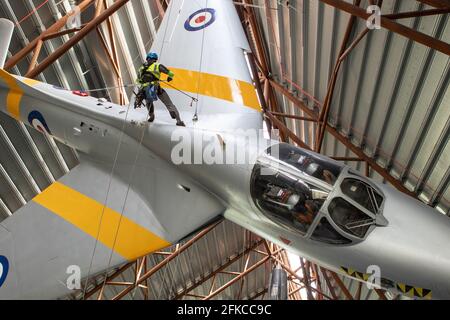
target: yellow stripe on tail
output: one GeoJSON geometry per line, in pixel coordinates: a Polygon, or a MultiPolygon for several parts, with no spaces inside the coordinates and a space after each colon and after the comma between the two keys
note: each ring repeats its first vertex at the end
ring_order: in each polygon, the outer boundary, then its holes
{"type": "MultiPolygon", "coordinates": [[[[203,73],[190,70],[173,68],[169,68],[175,75],[174,79],[171,83],[180,90],[192,93],[198,93],[201,95],[208,96],[236,103],[256,110],[261,111],[262,109],[258,100],[254,86],[250,83],[222,76],[207,73],[203,73]]],[[[161,86],[170,89],[169,85],[162,83],[161,86]]]]}

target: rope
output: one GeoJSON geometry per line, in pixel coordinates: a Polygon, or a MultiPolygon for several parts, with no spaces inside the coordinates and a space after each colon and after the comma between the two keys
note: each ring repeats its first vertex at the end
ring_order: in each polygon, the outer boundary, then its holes
{"type": "Polygon", "coordinates": [[[123,123],[119,140],[114,158],[113,165],[111,170],[107,192],[105,197],[105,201],[103,206],[97,233],[94,248],[91,259],[88,271],[88,275],[87,275],[83,292],[83,299],[84,299],[86,292],[90,274],[98,242],[99,234],[100,232],[104,214],[106,207],[112,183],[112,180],[116,166],[120,150],[123,140],[124,133],[127,120],[130,108],[130,104],[129,103],[127,110],[123,123]]]}
{"type": "MultiPolygon", "coordinates": [[[[201,78],[201,74],[203,59],[204,44],[206,29],[208,28],[203,28],[202,33],[202,39],[201,50],[199,68],[199,77],[197,83],[197,99],[193,119],[194,122],[198,120],[198,106],[200,86],[201,78]]],[[[208,6],[208,0],[206,0],[205,8],[209,7],[208,6]]],[[[192,106],[192,101],[191,104],[192,106]]]]}
{"type": "Polygon", "coordinates": [[[84,92],[92,92],[105,91],[110,89],[123,88],[133,87],[136,85],[134,84],[127,84],[125,85],[109,87],[105,87],[97,89],[83,90],[80,89],[79,91],[84,92]]]}
{"type": "Polygon", "coordinates": [[[188,94],[184,91],[180,89],[179,89],[171,84],[167,81],[160,80],[162,81],[159,82],[163,82],[165,83],[169,86],[178,91],[184,95],[192,99],[190,106],[192,107],[193,102],[198,102],[198,99],[188,94]]]}
{"type": "Polygon", "coordinates": [[[167,23],[165,28],[163,37],[160,52],[160,56],[164,55],[163,54],[164,45],[168,28],[171,15],[172,11],[172,9],[173,5],[170,5],[170,8],[168,14],[167,23]]]}
{"type": "MultiPolygon", "coordinates": [[[[139,143],[138,148],[136,155],[129,178],[128,185],[125,197],[121,211],[121,214],[117,228],[115,232],[114,240],[112,248],[111,248],[107,266],[105,270],[104,275],[103,285],[107,284],[106,283],[108,270],[111,264],[113,254],[121,224],[126,204],[131,187],[131,183],[137,163],[141,150],[142,144],[145,134],[147,126],[143,126],[142,132],[139,143]]],[[[112,172],[114,172],[116,165],[121,143],[124,134],[125,126],[131,104],[132,103],[128,104],[127,112],[122,128],[120,139],[119,147],[117,150],[115,160],[113,166],[112,172]]],[[[112,178],[111,174],[107,195],[102,214],[101,221],[103,221],[103,214],[106,207],[107,201],[109,194],[112,178]]],[[[166,26],[161,49],[161,53],[164,46],[164,43],[169,23],[169,20],[166,26]]],[[[84,298],[86,291],[87,286],[87,282],[89,278],[89,272],[88,275],[84,291],[83,298],[84,298]]],[[[168,19],[170,19],[170,13],[172,10],[172,6],[170,6],[169,14],[168,19]]],[[[96,244],[97,246],[100,227],[96,239],[96,244]]],[[[91,261],[91,265],[89,271],[90,272],[94,256],[93,254],[91,261]]]]}
{"type": "MultiPolygon", "coordinates": [[[[126,205],[131,187],[131,183],[133,178],[142,147],[142,143],[144,138],[147,127],[144,125],[141,135],[137,151],[129,178],[128,185],[124,201],[121,210],[121,214],[117,228],[115,232],[114,240],[112,248],[111,248],[107,266],[105,270],[103,284],[104,286],[106,283],[108,270],[111,264],[114,251],[116,245],[121,224],[126,205]]],[[[125,119],[123,123],[119,142],[111,172],[106,198],[102,212],[100,225],[98,230],[94,249],[90,264],[89,270],[84,289],[83,298],[85,297],[88,282],[97,245],[104,213],[107,203],[112,182],[112,177],[116,167],[119,153],[123,138],[126,124],[131,104],[129,103],[125,119]]],[[[193,102],[197,102],[194,118],[197,114],[198,101],[199,94],[200,78],[198,79],[197,98],[196,98],[177,88],[166,81],[162,81],[164,82],[174,89],[192,99],[191,104],[192,107],[193,102]]],[[[168,15],[168,21],[165,29],[160,52],[161,57],[163,51],[171,14],[172,6],[170,8],[168,15]]],[[[200,73],[203,59],[204,42],[205,34],[205,29],[203,32],[202,41],[200,63],[199,73],[200,73]]],[[[99,91],[114,88],[135,86],[130,84],[130,85],[89,90],[89,92],[99,91]]],[[[208,0],[206,0],[206,7],[208,3],[208,0]]]]}
{"type": "Polygon", "coordinates": [[[26,20],[34,14],[42,7],[47,3],[49,2],[49,0],[45,0],[44,2],[39,5],[33,10],[27,14],[16,23],[16,27],[20,25],[20,24],[26,20]]]}
{"type": "MultiPolygon", "coordinates": [[[[131,172],[129,176],[128,185],[124,201],[121,209],[121,213],[117,229],[114,236],[114,240],[113,245],[111,249],[107,267],[105,270],[107,271],[110,267],[114,250],[117,240],[124,212],[131,187],[131,183],[133,180],[134,173],[141,150],[142,143],[145,136],[147,126],[144,126],[141,135],[137,151],[132,168],[131,172]]],[[[105,273],[105,282],[106,280],[106,275],[105,273]]]]}

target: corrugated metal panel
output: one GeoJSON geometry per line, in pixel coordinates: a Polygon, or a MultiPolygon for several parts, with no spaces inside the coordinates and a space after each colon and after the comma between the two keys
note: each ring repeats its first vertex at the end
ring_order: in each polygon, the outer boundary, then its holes
{"type": "MultiPolygon", "coordinates": [[[[223,222],[185,251],[180,254],[148,279],[149,291],[149,299],[172,299],[187,288],[212,274],[212,272],[231,260],[251,246],[258,238],[254,236],[248,237],[248,231],[229,221],[223,222]]],[[[213,299],[235,299],[239,297],[245,299],[267,288],[269,276],[272,267],[270,262],[266,262],[245,277],[241,293],[241,282],[239,281],[228,288],[213,299]]],[[[213,280],[213,276],[188,293],[195,295],[207,296],[210,292],[213,280]]],[[[218,273],[215,277],[213,290],[218,289],[232,279],[233,275],[222,273],[218,273]]],[[[223,271],[242,272],[248,257],[244,255],[223,271]]],[[[103,294],[103,299],[112,299],[124,287],[107,285],[103,294]]],[[[164,260],[165,256],[158,254],[148,255],[147,264],[147,271],[164,260]]],[[[134,279],[136,270],[134,266],[124,272],[116,281],[130,281],[134,279]]],[[[123,299],[144,299],[143,291],[134,289],[134,294],[130,293],[123,299]]],[[[251,251],[248,264],[250,266],[261,260],[261,254],[251,251]]],[[[104,281],[104,276],[100,276],[93,279],[88,289],[104,281]]],[[[77,293],[71,297],[78,299],[82,297],[82,293],[77,293]]],[[[194,299],[196,298],[183,295],[183,299],[194,299]]],[[[175,246],[166,250],[171,251],[175,250],[175,246]]],[[[89,299],[97,299],[96,294],[89,299]]],[[[113,274],[114,269],[107,274],[113,274]]]]}
{"type": "MultiPolygon", "coordinates": [[[[17,122],[6,115],[0,113],[0,148],[5,151],[0,153],[0,221],[12,214],[52,182],[59,178],[79,162],[73,150],[57,141],[17,122]]],[[[206,236],[155,274],[149,280],[149,295],[151,299],[170,299],[188,286],[203,278],[247,248],[250,244],[246,242],[246,230],[230,222],[224,222],[206,236]]],[[[115,38],[118,44],[121,71],[125,83],[133,82],[135,78],[135,70],[141,63],[143,54],[150,48],[160,21],[156,4],[145,0],[132,0],[112,18],[115,38]]],[[[98,37],[94,31],[88,37],[39,76],[39,80],[72,89],[92,89],[116,84],[111,79],[112,73],[111,68],[98,68],[108,63],[104,56],[86,49],[91,45],[98,45],[98,37]]],[[[58,17],[65,14],[70,6],[67,1],[56,4],[51,0],[16,27],[10,50],[13,55],[55,22],[58,17]]],[[[22,0],[0,2],[0,17],[6,17],[16,22],[39,6],[40,1],[22,0]]],[[[246,277],[241,295],[242,298],[248,297],[265,288],[271,265],[267,263],[246,277]]],[[[55,48],[59,47],[64,39],[57,38],[46,42],[39,60],[43,59],[55,48]]],[[[220,294],[216,298],[235,298],[240,291],[240,281],[220,294]]],[[[15,74],[26,74],[31,56],[12,69],[15,74]]],[[[135,266],[122,273],[116,281],[131,281],[135,276],[135,266]]],[[[153,254],[147,258],[147,270],[164,259],[163,255],[153,254]]],[[[110,299],[120,292],[121,287],[108,286],[104,293],[104,299],[110,299]]],[[[209,292],[212,279],[193,290],[194,294],[205,294],[209,292]]],[[[225,274],[218,274],[215,281],[215,289],[228,281],[229,276],[225,274]]],[[[144,299],[143,292],[139,289],[125,297],[125,299],[144,299]]],[[[229,268],[236,271],[245,264],[244,256],[229,268]]],[[[95,7],[91,6],[83,15],[83,22],[92,16],[95,7]]],[[[256,253],[251,253],[250,263],[258,258],[256,253]]],[[[102,283],[102,276],[93,280],[93,284],[102,283]]],[[[97,92],[102,97],[104,92],[97,92]]],[[[116,98],[111,91],[111,97],[116,98]]],[[[108,275],[115,271],[111,270],[108,275]]]]}
{"type": "MultiPolygon", "coordinates": [[[[385,30],[371,32],[355,49],[342,66],[332,103],[330,123],[384,166],[395,176],[403,177],[406,185],[420,193],[422,198],[444,212],[449,212],[450,187],[449,151],[450,117],[448,81],[450,76],[448,57],[385,30]]],[[[281,1],[255,0],[271,58],[273,75],[316,111],[320,110],[348,21],[349,15],[317,1],[301,0],[281,1]]],[[[0,154],[0,219],[4,219],[19,208],[36,194],[36,187],[42,189],[77,164],[76,154],[69,148],[29,128],[22,127],[6,116],[0,114],[0,124],[5,131],[0,142],[7,151],[0,154]]],[[[229,222],[225,222],[150,278],[149,293],[151,299],[171,299],[188,286],[206,276],[248,247],[243,229],[229,222]]],[[[121,68],[125,82],[134,80],[133,69],[139,65],[143,49],[148,50],[160,21],[155,3],[142,0],[133,0],[115,17],[116,39],[121,43],[119,50],[121,68]]],[[[61,86],[76,88],[105,86],[111,74],[101,73],[98,65],[106,61],[96,60],[82,41],[70,56],[66,55],[41,75],[40,80],[61,86]]],[[[39,9],[38,13],[25,21],[16,30],[10,51],[15,53],[38,34],[36,30],[47,27],[55,21],[55,9],[48,4],[39,9]]],[[[403,19],[402,23],[450,42],[448,16],[403,19]]],[[[267,263],[248,276],[244,284],[241,298],[249,297],[266,288],[271,266],[267,263]]],[[[39,3],[28,0],[6,1],[0,2],[0,16],[12,19],[24,16],[39,3]]],[[[386,2],[382,10],[386,13],[429,8],[414,1],[386,2]]],[[[311,144],[315,138],[314,125],[288,120],[287,125],[311,144]]],[[[354,156],[333,138],[325,135],[324,154],[338,156],[354,156]]],[[[217,298],[237,298],[242,283],[238,282],[221,293],[217,298]]],[[[303,115],[297,108],[279,95],[278,99],[286,112],[303,115]]],[[[210,292],[212,278],[191,292],[202,296],[210,292]]],[[[154,254],[148,257],[147,269],[162,261],[163,256],[154,254]]],[[[104,298],[113,298],[121,287],[108,286],[104,293],[104,298]]],[[[132,281],[135,271],[133,267],[120,276],[119,281],[132,281]]],[[[22,61],[13,72],[22,75],[27,71],[29,61],[22,61]]],[[[214,289],[230,280],[230,275],[218,274],[214,289]]],[[[238,271],[246,262],[244,257],[226,270],[238,271]]],[[[137,290],[125,298],[144,299],[142,290],[137,290]]],[[[357,284],[345,278],[345,283],[354,294],[357,284]]],[[[357,170],[365,171],[364,163],[351,163],[357,170]]],[[[364,29],[364,23],[359,20],[355,33],[364,29]]],[[[55,47],[62,43],[58,38],[49,43],[55,47]]],[[[251,253],[249,262],[256,261],[258,253],[251,253]]],[[[51,48],[47,44],[41,58],[50,52],[51,48]]],[[[379,175],[372,171],[371,177],[383,181],[379,175]]],[[[367,298],[375,298],[373,292],[367,291],[367,298]]],[[[59,6],[60,13],[64,14],[66,10],[59,6]]],[[[94,282],[100,283],[101,277],[94,282]]]]}
{"type": "MultiPolygon", "coordinates": [[[[402,181],[407,188],[417,193],[420,199],[446,214],[450,211],[449,169],[450,165],[449,152],[450,117],[449,96],[450,60],[448,56],[394,33],[382,29],[372,31],[354,48],[341,67],[331,105],[329,123],[389,171],[391,175],[402,181]]],[[[276,79],[283,83],[311,107],[319,111],[326,96],[328,83],[335,64],[349,18],[348,14],[317,1],[300,0],[285,2],[259,0],[254,3],[261,8],[257,10],[270,53],[272,71],[276,79]]],[[[450,31],[449,14],[397,20],[402,24],[446,42],[450,42],[450,31]]],[[[417,1],[384,1],[382,8],[382,14],[431,9],[417,1]]],[[[311,145],[315,138],[315,125],[289,120],[286,124],[311,145]]],[[[354,156],[327,134],[322,152],[330,156],[354,156]]],[[[351,40],[366,27],[366,22],[358,18],[351,40]]],[[[279,97],[285,111],[289,113],[296,109],[293,105],[279,97]]],[[[349,164],[364,172],[364,164],[354,162],[349,164]]],[[[361,7],[366,8],[369,1],[362,1],[361,7]]],[[[381,179],[378,175],[372,172],[372,178],[381,179]]]]}

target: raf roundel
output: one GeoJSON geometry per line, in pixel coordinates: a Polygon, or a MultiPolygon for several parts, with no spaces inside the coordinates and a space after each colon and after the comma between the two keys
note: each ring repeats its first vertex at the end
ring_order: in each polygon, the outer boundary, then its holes
{"type": "Polygon", "coordinates": [[[51,135],[51,132],[44,118],[40,112],[38,111],[31,111],[28,116],[28,120],[31,126],[32,126],[37,130],[43,133],[46,133],[51,135]]]}
{"type": "Polygon", "coordinates": [[[8,260],[5,256],[1,255],[0,256],[0,286],[1,288],[4,283],[8,274],[9,268],[9,264],[8,260]]]}
{"type": "Polygon", "coordinates": [[[186,21],[184,26],[186,30],[191,31],[198,31],[207,27],[211,25],[215,21],[216,17],[216,12],[214,9],[210,8],[206,8],[197,11],[192,14],[186,21]]]}

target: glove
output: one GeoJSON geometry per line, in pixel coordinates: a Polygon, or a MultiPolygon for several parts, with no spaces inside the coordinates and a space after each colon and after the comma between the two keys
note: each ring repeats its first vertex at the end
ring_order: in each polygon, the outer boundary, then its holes
{"type": "Polygon", "coordinates": [[[170,82],[174,79],[172,77],[168,77],[167,80],[169,82],[170,82]]]}

